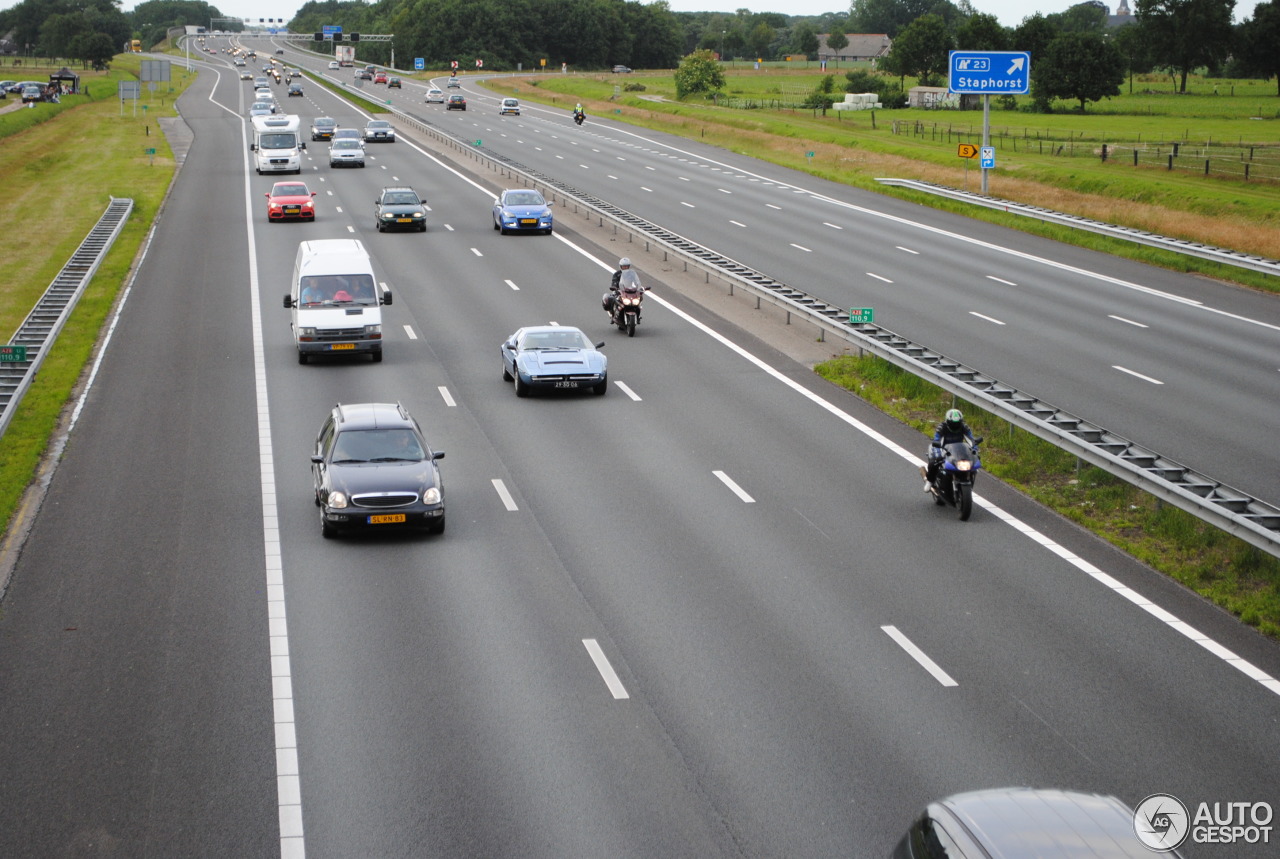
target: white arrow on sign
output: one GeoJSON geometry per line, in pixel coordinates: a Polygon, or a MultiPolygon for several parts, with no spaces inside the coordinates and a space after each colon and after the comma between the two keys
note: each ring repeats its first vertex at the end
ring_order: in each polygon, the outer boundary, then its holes
{"type": "Polygon", "coordinates": [[[1020,71],[1023,69],[1024,61],[1024,57],[1018,57],[1013,59],[1010,68],[1006,74],[1009,75],[1016,71],[1020,71]]]}

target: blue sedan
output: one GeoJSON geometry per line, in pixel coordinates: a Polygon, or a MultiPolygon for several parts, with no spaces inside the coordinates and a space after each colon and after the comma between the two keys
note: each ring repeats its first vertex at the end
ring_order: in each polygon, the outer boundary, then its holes
{"type": "Polygon", "coordinates": [[[538,191],[530,189],[509,189],[503,191],[493,205],[493,229],[501,231],[504,235],[509,231],[540,231],[549,235],[553,227],[553,219],[549,204],[538,191]]]}
{"type": "Polygon", "coordinates": [[[604,345],[603,341],[593,344],[579,328],[566,326],[550,325],[520,328],[501,345],[504,381],[514,381],[516,396],[525,397],[534,389],[570,390],[575,389],[590,389],[596,396],[607,393],[607,358],[598,350],[604,345]]]}

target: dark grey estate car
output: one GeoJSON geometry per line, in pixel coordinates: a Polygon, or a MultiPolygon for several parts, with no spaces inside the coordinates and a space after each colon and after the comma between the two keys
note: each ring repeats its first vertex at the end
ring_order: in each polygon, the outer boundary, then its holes
{"type": "Polygon", "coordinates": [[[427,228],[425,217],[426,204],[413,188],[405,186],[384,187],[380,196],[375,199],[375,228],[380,232],[396,229],[406,229],[426,232],[427,228]]]}
{"type": "Polygon", "coordinates": [[[336,404],[317,435],[311,458],[316,505],[321,509],[322,534],[327,538],[344,531],[367,531],[416,529],[435,534],[445,531],[445,511],[442,480],[438,465],[445,452],[431,450],[418,424],[400,403],[336,404]]]}

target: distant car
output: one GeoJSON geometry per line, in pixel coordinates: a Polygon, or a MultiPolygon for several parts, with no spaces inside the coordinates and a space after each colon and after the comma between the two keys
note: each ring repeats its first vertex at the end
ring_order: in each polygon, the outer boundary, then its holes
{"type": "Polygon", "coordinates": [[[378,72],[374,74],[373,83],[378,84],[386,84],[388,81],[388,75],[384,72],[378,72]]]}
{"type": "Polygon", "coordinates": [[[466,110],[466,100],[464,96],[460,94],[453,94],[448,96],[446,107],[447,110],[466,110]]]}
{"type": "Polygon", "coordinates": [[[287,95],[291,97],[296,96],[302,96],[304,95],[301,83],[290,83],[288,88],[287,95]]]}
{"type": "Polygon", "coordinates": [[[616,65],[612,67],[612,72],[616,74],[627,74],[632,73],[632,69],[624,65],[616,65]]]}
{"type": "Polygon", "coordinates": [[[274,183],[271,191],[265,194],[267,198],[267,212],[269,221],[279,221],[292,219],[303,220],[315,220],[314,202],[315,192],[311,192],[304,182],[295,181],[274,183]]]}
{"type": "Polygon", "coordinates": [[[246,65],[245,60],[237,56],[232,63],[237,67],[242,67],[246,65]]]}
{"type": "Polygon", "coordinates": [[[269,79],[265,76],[258,76],[253,78],[253,83],[255,88],[269,88],[269,79]]]}
{"type": "Polygon", "coordinates": [[[568,326],[548,325],[520,328],[501,345],[503,381],[513,381],[517,397],[526,397],[534,389],[562,390],[587,389],[598,396],[607,393],[607,359],[599,350],[605,343],[592,343],[580,329],[568,326]]]}
{"type": "Polygon", "coordinates": [[[282,55],[286,52],[282,49],[277,49],[275,52],[276,55],[282,55]]]}
{"type": "Polygon", "coordinates": [[[395,129],[389,121],[385,120],[370,120],[363,129],[362,139],[367,142],[395,142],[395,129]]]}
{"type": "Polygon", "coordinates": [[[274,96],[271,90],[267,87],[256,87],[254,95],[256,100],[265,101],[274,101],[274,96]]]}
{"type": "Polygon", "coordinates": [[[252,80],[252,73],[246,70],[246,71],[241,72],[240,77],[241,80],[252,80]]]}
{"type": "Polygon", "coordinates": [[[493,227],[504,235],[510,231],[540,231],[549,235],[553,229],[553,217],[548,203],[537,190],[523,188],[503,190],[494,202],[492,211],[493,227]]]}
{"type": "Polygon", "coordinates": [[[405,186],[384,187],[381,194],[375,201],[375,228],[380,232],[393,229],[408,229],[426,232],[427,226],[425,218],[426,204],[413,188],[405,186]]]}
{"type": "Polygon", "coordinates": [[[357,70],[355,73],[355,78],[359,80],[373,80],[373,74],[365,70],[357,70]]]}
{"type": "Polygon", "coordinates": [[[387,81],[388,88],[402,88],[402,83],[400,78],[396,77],[390,77],[387,81]]]}
{"type": "Polygon", "coordinates": [[[15,92],[14,87],[17,87],[18,82],[13,80],[6,80],[4,81],[0,81],[0,93],[11,93],[15,92]]]}
{"type": "Polygon", "coordinates": [[[517,98],[508,98],[501,99],[499,113],[502,115],[520,115],[520,104],[517,98]]]}
{"type": "Polygon", "coordinates": [[[259,101],[252,104],[249,113],[250,117],[273,115],[277,111],[274,102],[259,101]]]}
{"type": "Polygon", "coordinates": [[[427,90],[425,101],[427,103],[439,103],[443,104],[445,101],[445,94],[441,89],[433,87],[427,90]]]}
{"type": "Polygon", "coordinates": [[[364,168],[365,164],[365,154],[363,144],[358,140],[349,139],[334,139],[330,145],[329,160],[330,167],[349,166],[364,168]]]}
{"type": "Polygon", "coordinates": [[[332,139],[338,125],[335,119],[328,117],[317,117],[312,123],[310,131],[312,141],[332,139]]]}
{"type": "Polygon", "coordinates": [[[339,69],[341,64],[337,61],[330,61],[328,64],[328,68],[332,70],[333,69],[339,69]]]}
{"type": "Polygon", "coordinates": [[[460,88],[461,84],[458,78],[454,77],[450,77],[447,82],[446,87],[451,88],[460,88]]]}
{"type": "Polygon", "coordinates": [[[21,101],[24,104],[44,101],[44,95],[43,88],[37,85],[28,85],[21,90],[21,101]]]}
{"type": "Polygon", "coordinates": [[[334,132],[332,136],[333,140],[346,139],[352,139],[359,142],[362,141],[362,133],[359,129],[339,127],[334,132]]]}
{"type": "Polygon", "coordinates": [[[446,521],[442,479],[438,464],[445,454],[431,449],[420,427],[400,403],[367,403],[335,406],[317,434],[311,457],[315,504],[321,509],[322,536],[332,537],[343,531],[414,528],[435,534],[443,533],[446,521]]]}
{"type": "MultiPolygon", "coordinates": [[[[1099,794],[1017,787],[990,789],[957,794],[929,804],[909,828],[893,852],[892,859],[934,859],[943,855],[952,859],[1045,856],[1087,856],[1096,859],[1146,859],[1154,854],[1136,835],[1134,812],[1116,797],[1099,794]]],[[[1175,850],[1159,848],[1161,855],[1177,858],[1181,855],[1175,850]]]]}

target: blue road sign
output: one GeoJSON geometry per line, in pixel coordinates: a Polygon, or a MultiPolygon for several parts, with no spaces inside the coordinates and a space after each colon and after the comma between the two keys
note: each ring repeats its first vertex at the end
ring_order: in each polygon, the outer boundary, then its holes
{"type": "Polygon", "coordinates": [[[989,146],[981,147],[980,154],[980,167],[983,169],[995,169],[996,152],[995,147],[989,146]]]}
{"type": "Polygon", "coordinates": [[[322,33],[325,35],[332,35],[339,34],[343,32],[342,26],[326,25],[322,25],[322,33]]]}
{"type": "Polygon", "coordinates": [[[425,68],[425,63],[424,58],[419,58],[414,59],[414,67],[415,71],[423,71],[425,68]]]}
{"type": "Polygon", "coordinates": [[[1025,94],[1029,92],[1029,77],[1030,57],[1029,52],[950,51],[949,90],[954,93],[965,94],[1025,94]]]}

